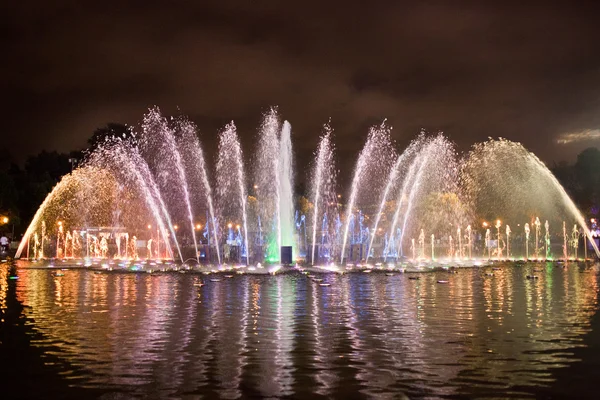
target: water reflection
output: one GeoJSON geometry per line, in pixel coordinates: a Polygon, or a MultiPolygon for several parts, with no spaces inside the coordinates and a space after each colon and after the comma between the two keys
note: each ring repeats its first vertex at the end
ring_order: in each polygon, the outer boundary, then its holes
{"type": "MultiPolygon", "coordinates": [[[[154,397],[185,397],[192,394],[219,398],[303,396],[368,397],[391,398],[401,390],[411,396],[468,396],[498,394],[519,396],[536,393],[536,388],[549,386],[554,380],[552,370],[576,361],[572,350],[582,345],[582,337],[591,331],[590,322],[598,307],[598,268],[572,265],[566,268],[551,263],[460,270],[456,275],[445,272],[421,274],[419,280],[408,280],[408,275],[362,274],[322,276],[324,285],[303,275],[221,277],[215,281],[199,275],[166,273],[158,274],[95,273],[87,270],[68,270],[60,277],[49,270],[20,268],[16,296],[25,306],[29,324],[39,333],[33,345],[48,349],[47,353],[65,360],[74,367],[70,377],[85,378],[76,384],[154,397]],[[438,284],[439,279],[449,280],[449,284],[438,284]]],[[[0,268],[0,307],[6,308],[7,268],[0,268]]]]}

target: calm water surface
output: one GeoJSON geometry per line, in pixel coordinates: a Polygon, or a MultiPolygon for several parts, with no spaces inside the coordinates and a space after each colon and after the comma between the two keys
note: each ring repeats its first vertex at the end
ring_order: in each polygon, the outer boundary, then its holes
{"type": "MultiPolygon", "coordinates": [[[[75,269],[63,271],[64,276],[56,277],[50,270],[17,268],[18,280],[9,281],[7,264],[0,268],[0,306],[10,310],[11,283],[17,302],[23,305],[25,332],[47,367],[60,365],[59,376],[72,388],[99,390],[93,394],[105,398],[320,398],[399,398],[401,392],[411,398],[552,397],[564,392],[570,378],[563,376],[584,359],[590,338],[599,335],[591,321],[598,308],[598,267],[571,264],[568,268],[549,264],[501,265],[498,271],[489,267],[462,269],[456,275],[445,272],[388,275],[376,272],[321,276],[327,288],[299,273],[274,276],[237,275],[214,283],[209,276],[190,274],[97,273],[75,269]],[[540,276],[537,280],[526,279],[528,274],[540,276]],[[436,283],[439,279],[449,280],[447,284],[436,283]]],[[[590,382],[590,395],[600,375],[598,368],[578,368],[578,379],[590,382]]]]}

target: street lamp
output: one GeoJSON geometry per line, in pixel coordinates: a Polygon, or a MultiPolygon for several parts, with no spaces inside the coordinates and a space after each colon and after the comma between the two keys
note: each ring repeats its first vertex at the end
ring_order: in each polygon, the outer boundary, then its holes
{"type": "Polygon", "coordinates": [[[195,229],[198,230],[200,230],[202,226],[200,223],[199,223],[195,225],[195,229]]]}
{"type": "Polygon", "coordinates": [[[1,220],[2,224],[7,224],[9,222],[9,218],[7,216],[3,216],[2,218],[1,216],[1,220]]]}

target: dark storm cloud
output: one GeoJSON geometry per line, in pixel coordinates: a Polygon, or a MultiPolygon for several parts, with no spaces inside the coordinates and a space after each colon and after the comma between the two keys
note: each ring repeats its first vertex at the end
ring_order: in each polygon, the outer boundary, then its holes
{"type": "Polygon", "coordinates": [[[83,145],[94,129],[112,121],[137,124],[146,108],[156,103],[169,114],[180,109],[197,122],[210,148],[218,127],[234,118],[249,150],[261,113],[271,105],[278,105],[283,117],[292,122],[299,165],[305,166],[318,141],[321,125],[331,116],[343,168],[348,169],[364,141],[369,125],[387,117],[400,144],[408,142],[421,128],[444,131],[463,148],[492,135],[518,140],[549,161],[571,157],[580,147],[560,147],[555,140],[559,134],[600,128],[600,53],[596,50],[600,31],[596,26],[597,7],[593,2],[563,3],[474,2],[420,1],[331,2],[307,1],[295,4],[276,1],[244,1],[227,3],[216,1],[124,2],[40,2],[4,3],[1,10],[6,19],[1,31],[5,60],[0,67],[2,90],[10,105],[5,110],[5,128],[21,157],[44,148],[64,151],[83,145]]]}

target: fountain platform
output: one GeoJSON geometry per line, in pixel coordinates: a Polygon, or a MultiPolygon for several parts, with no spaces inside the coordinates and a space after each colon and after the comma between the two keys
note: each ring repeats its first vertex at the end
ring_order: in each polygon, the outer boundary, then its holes
{"type": "Polygon", "coordinates": [[[99,272],[148,273],[183,273],[208,275],[213,274],[231,275],[235,274],[264,275],[275,275],[293,273],[319,274],[378,273],[422,273],[440,271],[448,271],[465,268],[485,268],[497,265],[518,267],[523,265],[551,263],[555,265],[568,265],[572,263],[590,263],[594,260],[575,259],[565,260],[508,260],[510,259],[490,260],[475,259],[469,260],[418,260],[399,263],[376,263],[372,264],[348,263],[344,266],[332,264],[328,265],[308,265],[282,266],[277,264],[255,265],[232,264],[214,265],[203,265],[183,263],[179,263],[172,260],[137,260],[62,259],[27,260],[22,259],[17,262],[21,268],[58,270],[69,269],[84,269],[99,272]]]}

